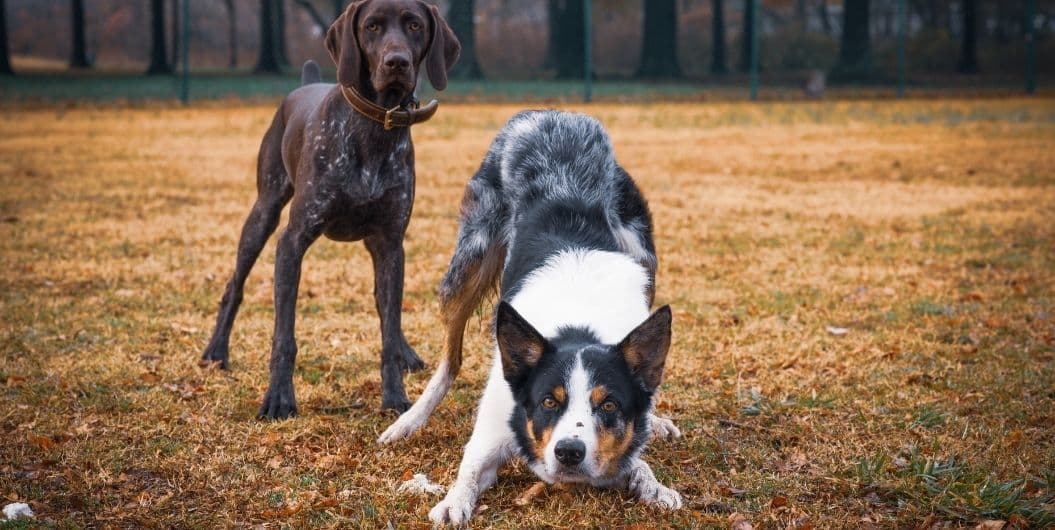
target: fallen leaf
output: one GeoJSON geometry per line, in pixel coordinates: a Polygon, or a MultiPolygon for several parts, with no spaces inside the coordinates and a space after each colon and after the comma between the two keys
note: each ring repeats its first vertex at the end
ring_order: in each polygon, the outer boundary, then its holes
{"type": "Polygon", "coordinates": [[[733,513],[728,518],[731,530],[753,530],[753,526],[750,520],[746,515],[738,513],[733,513]]]}
{"type": "Polygon", "coordinates": [[[730,486],[719,486],[719,491],[723,496],[739,497],[743,496],[746,492],[746,490],[741,489],[730,486]]]}
{"type": "Polygon", "coordinates": [[[277,469],[281,466],[282,462],[282,457],[279,455],[275,455],[267,462],[267,466],[272,469],[277,469]]]}
{"type": "Polygon", "coordinates": [[[53,450],[56,444],[52,438],[43,436],[30,436],[30,442],[42,450],[47,451],[53,450]]]}
{"type": "Polygon", "coordinates": [[[779,508],[788,506],[788,501],[786,497],[780,496],[776,496],[771,499],[770,506],[772,508],[779,508]]]}
{"type": "Polygon", "coordinates": [[[831,326],[826,326],[826,330],[831,334],[836,336],[840,336],[848,334],[851,330],[847,328],[831,326]]]}
{"type": "Polygon", "coordinates": [[[171,323],[171,327],[175,330],[185,334],[194,334],[199,332],[199,329],[195,327],[189,326],[173,322],[175,323],[171,323]]]}
{"type": "Polygon", "coordinates": [[[1006,524],[1006,522],[1002,520],[985,520],[975,526],[975,530],[999,530],[1003,529],[1006,524]]]}
{"type": "Polygon", "coordinates": [[[525,506],[529,504],[540,494],[545,490],[546,484],[540,481],[534,484],[520,495],[515,501],[515,505],[520,506],[525,506]]]}
{"type": "Polygon", "coordinates": [[[328,498],[317,502],[314,506],[315,509],[321,509],[334,507],[338,505],[338,501],[332,498],[328,498]]]}

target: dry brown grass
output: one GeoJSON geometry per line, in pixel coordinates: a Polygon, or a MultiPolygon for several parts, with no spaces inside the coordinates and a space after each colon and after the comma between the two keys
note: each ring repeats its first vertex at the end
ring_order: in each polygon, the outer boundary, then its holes
{"type": "MultiPolygon", "coordinates": [[[[513,503],[535,480],[523,466],[509,467],[483,499],[476,526],[726,526],[742,514],[761,527],[888,527],[945,522],[961,526],[992,518],[1040,526],[1052,524],[1055,444],[1055,105],[1050,99],[952,102],[583,106],[609,126],[620,160],[637,179],[653,206],[661,264],[657,300],[675,307],[675,341],[660,408],[687,433],[683,440],[653,443],[647,455],[660,477],[684,493],[688,507],[672,515],[645,508],[619,492],[549,490],[522,507],[513,503]],[[851,329],[841,337],[825,331],[828,325],[851,329]]],[[[233,526],[238,524],[426,527],[426,511],[438,499],[394,492],[403,477],[419,471],[446,485],[453,479],[487,367],[489,303],[470,323],[464,374],[423,433],[395,447],[378,447],[373,440],[393,418],[379,414],[378,331],[368,256],[360,245],[320,241],[307,257],[298,317],[300,352],[296,381],[301,417],[276,424],[252,419],[265,386],[272,320],[271,287],[274,247],[270,244],[251,277],[232,341],[232,372],[205,371],[195,366],[233,260],[237,233],[252,201],[255,152],[273,108],[6,110],[0,118],[0,394],[0,496],[28,501],[43,521],[60,526],[233,526]]],[[[433,122],[417,128],[418,197],[407,245],[405,327],[409,340],[433,365],[442,339],[434,290],[452,249],[460,194],[497,129],[517,107],[447,105],[433,122]]],[[[426,374],[406,378],[412,399],[421,392],[426,374]]]]}

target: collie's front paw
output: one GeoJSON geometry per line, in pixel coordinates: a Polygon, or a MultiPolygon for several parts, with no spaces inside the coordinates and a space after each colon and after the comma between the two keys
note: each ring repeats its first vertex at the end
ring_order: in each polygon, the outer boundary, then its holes
{"type": "Polygon", "coordinates": [[[475,502],[472,496],[467,493],[462,488],[452,487],[445,498],[430,510],[429,517],[432,522],[437,525],[451,525],[458,526],[467,524],[473,513],[475,506],[475,502]]]}
{"type": "Polygon", "coordinates": [[[631,468],[628,477],[628,488],[641,502],[670,510],[676,510],[681,508],[682,502],[680,494],[676,491],[661,484],[655,477],[650,467],[642,461],[638,459],[631,468]]]}
{"type": "Polygon", "coordinates": [[[649,417],[651,434],[654,438],[665,439],[674,439],[681,438],[682,434],[672,420],[660,417],[654,414],[650,414],[649,417]]]}
{"type": "Polygon", "coordinates": [[[670,510],[677,510],[681,508],[682,504],[680,493],[657,482],[654,490],[648,494],[639,494],[639,500],[647,504],[670,510]]]}
{"type": "Polygon", "coordinates": [[[415,412],[414,407],[400,415],[398,419],[381,434],[377,441],[381,444],[390,444],[409,437],[420,429],[428,418],[427,415],[423,417],[415,412]]]}

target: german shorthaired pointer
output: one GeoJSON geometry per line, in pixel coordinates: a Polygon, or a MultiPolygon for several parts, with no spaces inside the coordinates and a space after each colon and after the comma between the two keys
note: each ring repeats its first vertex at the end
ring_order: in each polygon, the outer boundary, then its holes
{"type": "Polygon", "coordinates": [[[264,137],[258,156],[257,199],[242,229],[235,269],[223,295],[213,335],[201,358],[203,364],[228,368],[230,330],[242,298],[244,282],[266,241],[275,230],[283,207],[292,200],[288,225],[278,240],[274,279],[275,321],[268,388],[257,416],[263,419],[281,419],[297,414],[293,385],[293,371],[297,349],[294,332],[296,301],[303,257],[311,244],[322,235],[337,241],[363,241],[373,260],[376,306],[381,322],[382,408],[403,412],[410,406],[402,381],[402,370],[422,370],[424,364],[404,338],[401,326],[404,267],[403,239],[411,215],[415,189],[414,155],[409,126],[428,119],[436,111],[436,101],[420,109],[414,96],[419,67],[423,61],[432,84],[439,91],[447,87],[447,73],[459,56],[460,44],[436,7],[419,0],[366,0],[352,3],[327,32],[326,45],[337,66],[338,85],[320,83],[317,64],[310,62],[304,66],[303,85],[285,98],[264,137]]]}

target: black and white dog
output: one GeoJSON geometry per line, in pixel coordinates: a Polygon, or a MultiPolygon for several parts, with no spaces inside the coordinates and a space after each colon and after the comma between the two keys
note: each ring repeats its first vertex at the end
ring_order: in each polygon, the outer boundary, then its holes
{"type": "Polygon", "coordinates": [[[479,495],[495,481],[499,467],[513,457],[522,457],[545,482],[579,482],[604,487],[625,487],[643,501],[676,510],[682,504],[679,493],[659,483],[640,455],[651,434],[680,436],[672,422],[652,415],[652,397],[660,383],[671,337],[671,311],[665,306],[650,315],[656,266],[649,210],[635,183],[614,159],[610,139],[599,122],[587,116],[555,111],[528,111],[514,116],[496,138],[477,173],[469,182],[463,201],[457,247],[440,289],[447,332],[447,353],[420,400],[380,437],[382,443],[406,437],[422,426],[449,388],[461,364],[462,338],[466,319],[501,273],[501,299],[495,315],[496,353],[474,426],[456,481],[445,498],[429,512],[433,522],[460,524],[470,519],[479,495]]]}

